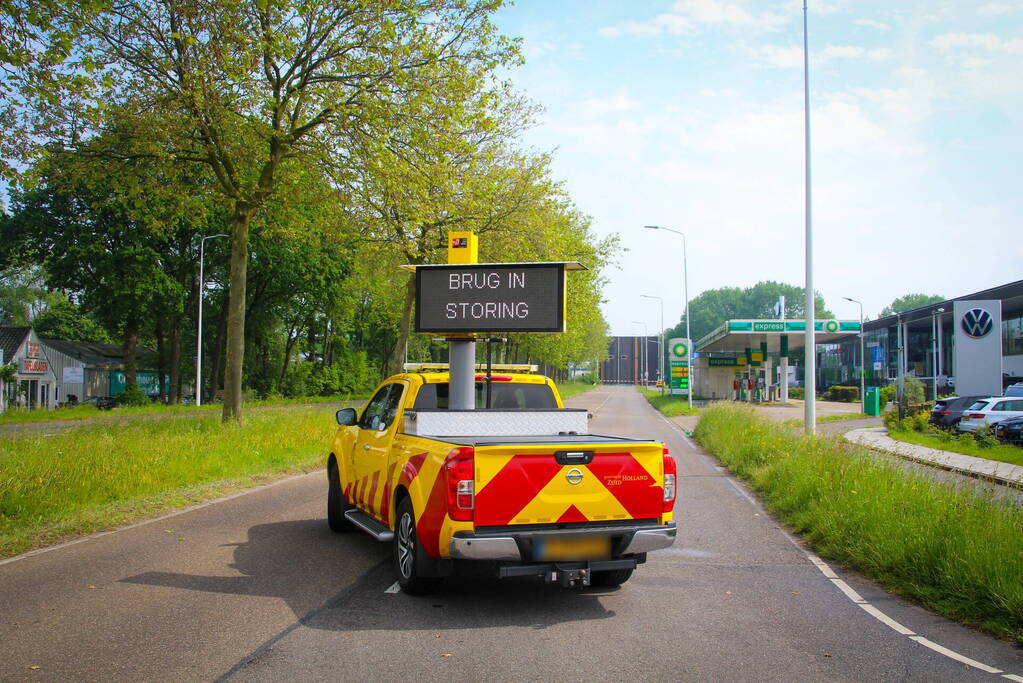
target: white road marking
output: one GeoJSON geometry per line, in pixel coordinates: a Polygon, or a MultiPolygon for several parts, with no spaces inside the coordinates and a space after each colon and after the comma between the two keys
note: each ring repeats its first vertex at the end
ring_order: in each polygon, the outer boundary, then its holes
{"type": "Polygon", "coordinates": [[[383,592],[386,594],[395,594],[400,592],[400,584],[396,581],[383,592]]]}
{"type": "MultiPolygon", "coordinates": [[[[862,608],[865,612],[898,633],[942,655],[983,671],[994,674],[1002,674],[1003,678],[1023,683],[1023,677],[1013,674],[1009,674],[948,649],[922,636],[917,635],[911,630],[887,615],[864,599],[832,570],[825,562],[802,547],[789,532],[781,529],[786,538],[808,558],[813,565],[855,604],[862,608]]],[[[724,479],[757,509],[763,509],[759,502],[746,492],[731,475],[724,479]]],[[[658,413],[659,416],[681,435],[694,451],[700,452],[698,448],[675,422],[658,413]]]]}

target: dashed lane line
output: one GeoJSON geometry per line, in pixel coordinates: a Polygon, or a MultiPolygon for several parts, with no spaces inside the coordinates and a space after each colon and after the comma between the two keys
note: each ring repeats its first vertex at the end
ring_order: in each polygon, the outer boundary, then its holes
{"type": "MultiPolygon", "coordinates": [[[[861,596],[832,570],[828,564],[804,548],[785,529],[780,529],[789,542],[803,553],[816,568],[839,590],[852,602],[857,605],[868,614],[897,633],[941,655],[984,672],[997,675],[1009,680],[1023,683],[1022,677],[988,665],[946,648],[915,632],[890,617],[861,596]]],[[[658,416],[680,435],[695,452],[703,454],[679,425],[658,412],[658,416]]],[[[730,475],[726,481],[755,507],[761,508],[761,505],[730,475]]]]}

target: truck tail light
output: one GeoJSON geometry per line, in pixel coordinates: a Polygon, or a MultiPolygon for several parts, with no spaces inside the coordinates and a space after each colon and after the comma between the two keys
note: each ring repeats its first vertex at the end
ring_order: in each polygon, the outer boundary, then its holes
{"type": "Polygon", "coordinates": [[[474,449],[470,447],[457,447],[449,452],[444,465],[444,472],[447,495],[448,516],[454,521],[469,521],[473,520],[474,500],[474,449]]]}
{"type": "Polygon", "coordinates": [[[663,512],[669,512],[673,511],[676,495],[676,478],[677,468],[675,460],[670,454],[669,449],[665,446],[663,450],[664,483],[663,490],[663,512]]]}

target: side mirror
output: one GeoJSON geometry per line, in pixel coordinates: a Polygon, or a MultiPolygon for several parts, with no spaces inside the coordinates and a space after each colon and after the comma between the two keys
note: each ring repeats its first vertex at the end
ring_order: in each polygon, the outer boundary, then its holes
{"type": "Polygon", "coordinates": [[[337,411],[336,416],[337,423],[342,426],[355,426],[357,423],[357,411],[353,408],[345,408],[337,411]]]}

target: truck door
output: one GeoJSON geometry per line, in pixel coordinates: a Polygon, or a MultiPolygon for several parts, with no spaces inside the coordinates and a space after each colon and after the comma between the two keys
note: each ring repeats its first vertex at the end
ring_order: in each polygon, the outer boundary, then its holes
{"type": "Polygon", "coordinates": [[[388,383],[380,388],[368,404],[359,422],[359,430],[354,447],[353,460],[353,492],[350,502],[379,520],[383,518],[380,507],[391,443],[398,428],[397,417],[406,386],[402,383],[388,383]]]}

